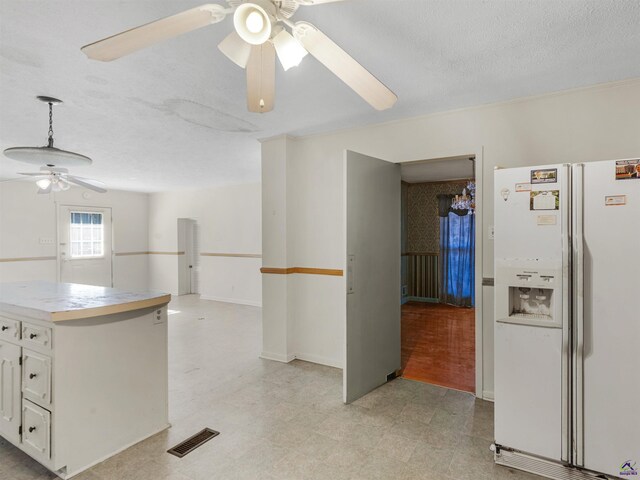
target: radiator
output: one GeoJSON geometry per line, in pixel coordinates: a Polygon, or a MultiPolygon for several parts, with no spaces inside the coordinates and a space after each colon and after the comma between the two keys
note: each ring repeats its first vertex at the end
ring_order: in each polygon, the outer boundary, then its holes
{"type": "Polygon", "coordinates": [[[431,254],[407,253],[408,263],[409,291],[409,296],[422,298],[437,299],[439,295],[438,266],[438,254],[431,254]]]}

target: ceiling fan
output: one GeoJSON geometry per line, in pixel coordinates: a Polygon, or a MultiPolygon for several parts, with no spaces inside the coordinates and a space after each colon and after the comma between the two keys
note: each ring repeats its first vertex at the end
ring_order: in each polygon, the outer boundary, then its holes
{"type": "Polygon", "coordinates": [[[342,0],[226,0],[227,6],[216,4],[206,4],[123,32],[87,45],[81,49],[89,58],[102,61],[111,61],[164,40],[222,21],[228,15],[233,14],[234,31],[217,46],[229,59],[246,70],[247,86],[247,103],[249,111],[263,113],[273,110],[275,95],[275,59],[277,55],[285,71],[298,65],[309,52],[313,56],[377,110],[384,110],[392,107],[398,99],[396,95],[320,30],[308,22],[290,20],[300,6],[323,4],[342,0]]]}
{"type": "Polygon", "coordinates": [[[94,180],[70,175],[68,169],[49,164],[40,168],[40,172],[20,172],[17,174],[36,178],[40,177],[36,182],[39,194],[47,194],[53,192],[65,191],[69,189],[72,184],[92,190],[99,193],[106,193],[105,185],[101,182],[94,180]]]}

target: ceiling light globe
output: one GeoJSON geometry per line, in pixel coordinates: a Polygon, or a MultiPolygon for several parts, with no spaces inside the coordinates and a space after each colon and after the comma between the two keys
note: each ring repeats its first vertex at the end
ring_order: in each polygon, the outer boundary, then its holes
{"type": "Polygon", "coordinates": [[[236,10],[234,14],[234,27],[239,36],[246,42],[251,45],[260,45],[269,40],[272,32],[272,20],[275,14],[275,8],[271,2],[260,0],[256,0],[241,4],[236,10]]]}
{"type": "Polygon", "coordinates": [[[247,17],[245,23],[248,31],[255,34],[260,32],[264,27],[264,19],[262,15],[257,11],[251,11],[247,17]]]}
{"type": "Polygon", "coordinates": [[[37,181],[36,184],[40,189],[44,190],[48,188],[50,186],[51,182],[48,178],[44,178],[37,181]]]}

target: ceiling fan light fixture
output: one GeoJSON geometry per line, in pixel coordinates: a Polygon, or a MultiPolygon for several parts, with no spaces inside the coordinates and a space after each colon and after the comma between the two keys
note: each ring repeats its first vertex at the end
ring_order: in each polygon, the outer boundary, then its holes
{"type": "Polygon", "coordinates": [[[297,39],[296,39],[287,31],[284,29],[273,38],[273,42],[279,59],[285,71],[289,70],[291,68],[299,65],[308,52],[297,39]]]}
{"type": "Polygon", "coordinates": [[[272,29],[273,5],[270,1],[255,0],[241,4],[236,10],[234,14],[234,27],[239,36],[246,42],[252,45],[260,45],[267,41],[271,37],[272,29]]]}
{"type": "Polygon", "coordinates": [[[44,178],[37,181],[36,180],[36,185],[42,190],[46,190],[51,184],[51,180],[48,178],[44,178]]]}
{"type": "Polygon", "coordinates": [[[223,40],[218,46],[219,50],[228,58],[233,62],[242,68],[246,68],[251,51],[251,45],[246,42],[240,37],[236,31],[234,31],[223,40]]]}

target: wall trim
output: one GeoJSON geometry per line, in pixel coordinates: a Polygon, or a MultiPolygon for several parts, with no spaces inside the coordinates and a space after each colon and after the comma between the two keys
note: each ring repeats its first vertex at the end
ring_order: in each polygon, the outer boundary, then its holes
{"type": "Polygon", "coordinates": [[[495,400],[493,391],[483,391],[482,393],[482,397],[484,400],[494,402],[495,400]]]}
{"type": "Polygon", "coordinates": [[[297,357],[291,354],[287,355],[275,353],[266,352],[262,352],[259,358],[285,363],[289,363],[297,357]]]}
{"type": "Polygon", "coordinates": [[[185,252],[183,251],[172,252],[162,251],[148,251],[147,254],[152,255],[177,255],[175,256],[185,255],[185,252]]]}
{"type": "Polygon", "coordinates": [[[263,267],[259,270],[264,274],[276,274],[280,275],[297,274],[325,275],[330,276],[338,276],[342,277],[344,274],[343,270],[339,269],[325,269],[315,268],[299,267],[279,268],[267,267],[263,267]]]}
{"type": "Polygon", "coordinates": [[[211,296],[200,294],[200,299],[204,300],[220,302],[225,303],[236,304],[250,306],[258,307],[262,307],[262,302],[258,301],[249,300],[243,299],[230,298],[211,296]]]}
{"type": "Polygon", "coordinates": [[[147,251],[141,251],[139,252],[117,252],[116,251],[115,256],[127,256],[146,255],[150,253],[147,251]]]}
{"type": "Polygon", "coordinates": [[[207,257],[220,257],[241,258],[262,258],[262,254],[252,254],[232,253],[200,253],[200,256],[207,257]]]}
{"type": "Polygon", "coordinates": [[[53,261],[57,260],[57,256],[45,256],[41,257],[20,257],[4,258],[0,258],[0,262],[4,263],[7,262],[13,262],[36,261],[53,261]]]}

